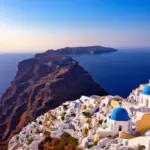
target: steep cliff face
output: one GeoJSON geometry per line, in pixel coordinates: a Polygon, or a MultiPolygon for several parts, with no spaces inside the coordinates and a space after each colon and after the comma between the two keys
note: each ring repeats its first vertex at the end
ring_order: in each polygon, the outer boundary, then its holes
{"type": "MultiPolygon", "coordinates": [[[[54,108],[66,101],[70,100],[74,100],[78,98],[82,95],[87,95],[87,96],[95,94],[98,95],[107,95],[107,92],[98,85],[93,79],[90,74],[83,69],[76,61],[69,57],[63,56],[57,54],[47,53],[37,54],[34,58],[23,61],[19,63],[17,72],[14,80],[11,84],[11,88],[10,86],[3,95],[0,101],[0,141],[2,142],[6,141],[13,135],[19,132],[22,128],[24,126],[28,123],[49,110],[54,108]]],[[[4,147],[5,143],[1,143],[0,146],[3,147],[4,147]]]]}

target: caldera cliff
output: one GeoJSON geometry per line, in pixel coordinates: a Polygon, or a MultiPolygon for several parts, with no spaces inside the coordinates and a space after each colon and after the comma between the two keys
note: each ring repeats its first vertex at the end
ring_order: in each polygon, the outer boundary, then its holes
{"type": "Polygon", "coordinates": [[[49,110],[55,108],[64,102],[70,100],[74,100],[78,98],[82,95],[87,95],[87,96],[96,94],[97,95],[107,95],[107,92],[103,89],[95,82],[90,74],[86,71],[74,60],[70,57],[60,55],[55,53],[45,52],[47,53],[38,54],[33,58],[20,62],[18,66],[18,70],[14,79],[11,83],[11,85],[6,91],[3,95],[0,101],[0,149],[5,149],[8,141],[10,137],[17,133],[26,125],[37,117],[43,114],[49,110]]]}

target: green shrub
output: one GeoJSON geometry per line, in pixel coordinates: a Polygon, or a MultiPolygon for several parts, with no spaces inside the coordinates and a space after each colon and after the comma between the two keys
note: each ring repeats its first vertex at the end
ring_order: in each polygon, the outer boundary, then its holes
{"type": "Polygon", "coordinates": [[[38,134],[42,132],[37,128],[36,127],[35,134],[38,134]]]}
{"type": "Polygon", "coordinates": [[[77,147],[78,143],[78,139],[77,139],[73,137],[67,133],[63,133],[60,137],[61,138],[56,138],[46,137],[46,139],[42,141],[39,145],[39,150],[83,150],[78,148],[77,147]]]}
{"type": "Polygon", "coordinates": [[[92,143],[87,145],[87,148],[91,148],[96,145],[97,145],[97,141],[95,141],[92,143]]]}
{"type": "Polygon", "coordinates": [[[30,145],[34,140],[34,138],[32,137],[29,139],[28,140],[27,144],[30,145]]]}
{"type": "Polygon", "coordinates": [[[86,117],[90,117],[90,113],[88,112],[82,112],[82,114],[86,117]]]}

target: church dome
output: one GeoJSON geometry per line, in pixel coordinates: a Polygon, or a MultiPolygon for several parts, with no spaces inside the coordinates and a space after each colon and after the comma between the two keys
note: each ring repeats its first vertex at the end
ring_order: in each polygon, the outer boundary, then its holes
{"type": "Polygon", "coordinates": [[[142,93],[146,95],[150,95],[150,86],[148,85],[146,85],[143,90],[142,93]]]}
{"type": "Polygon", "coordinates": [[[111,114],[110,119],[116,121],[126,121],[130,120],[129,115],[128,117],[128,112],[126,111],[127,110],[121,107],[119,107],[114,109],[113,109],[111,114]]]}

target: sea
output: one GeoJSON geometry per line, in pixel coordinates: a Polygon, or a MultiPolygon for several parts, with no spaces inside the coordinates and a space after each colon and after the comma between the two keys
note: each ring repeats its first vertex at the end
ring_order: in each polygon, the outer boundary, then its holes
{"type": "MultiPolygon", "coordinates": [[[[127,48],[123,48],[115,52],[107,54],[95,55],[72,55],[73,58],[78,61],[81,66],[90,73],[95,81],[100,84],[100,86],[104,88],[111,95],[119,95],[125,98],[130,94],[130,92],[141,84],[146,83],[148,83],[150,78],[150,48],[141,48],[133,49],[127,48]]],[[[14,78],[17,70],[17,66],[19,61],[33,57],[35,55],[32,53],[26,53],[24,54],[0,54],[0,97],[4,91],[9,87],[11,82],[14,78]]]]}

